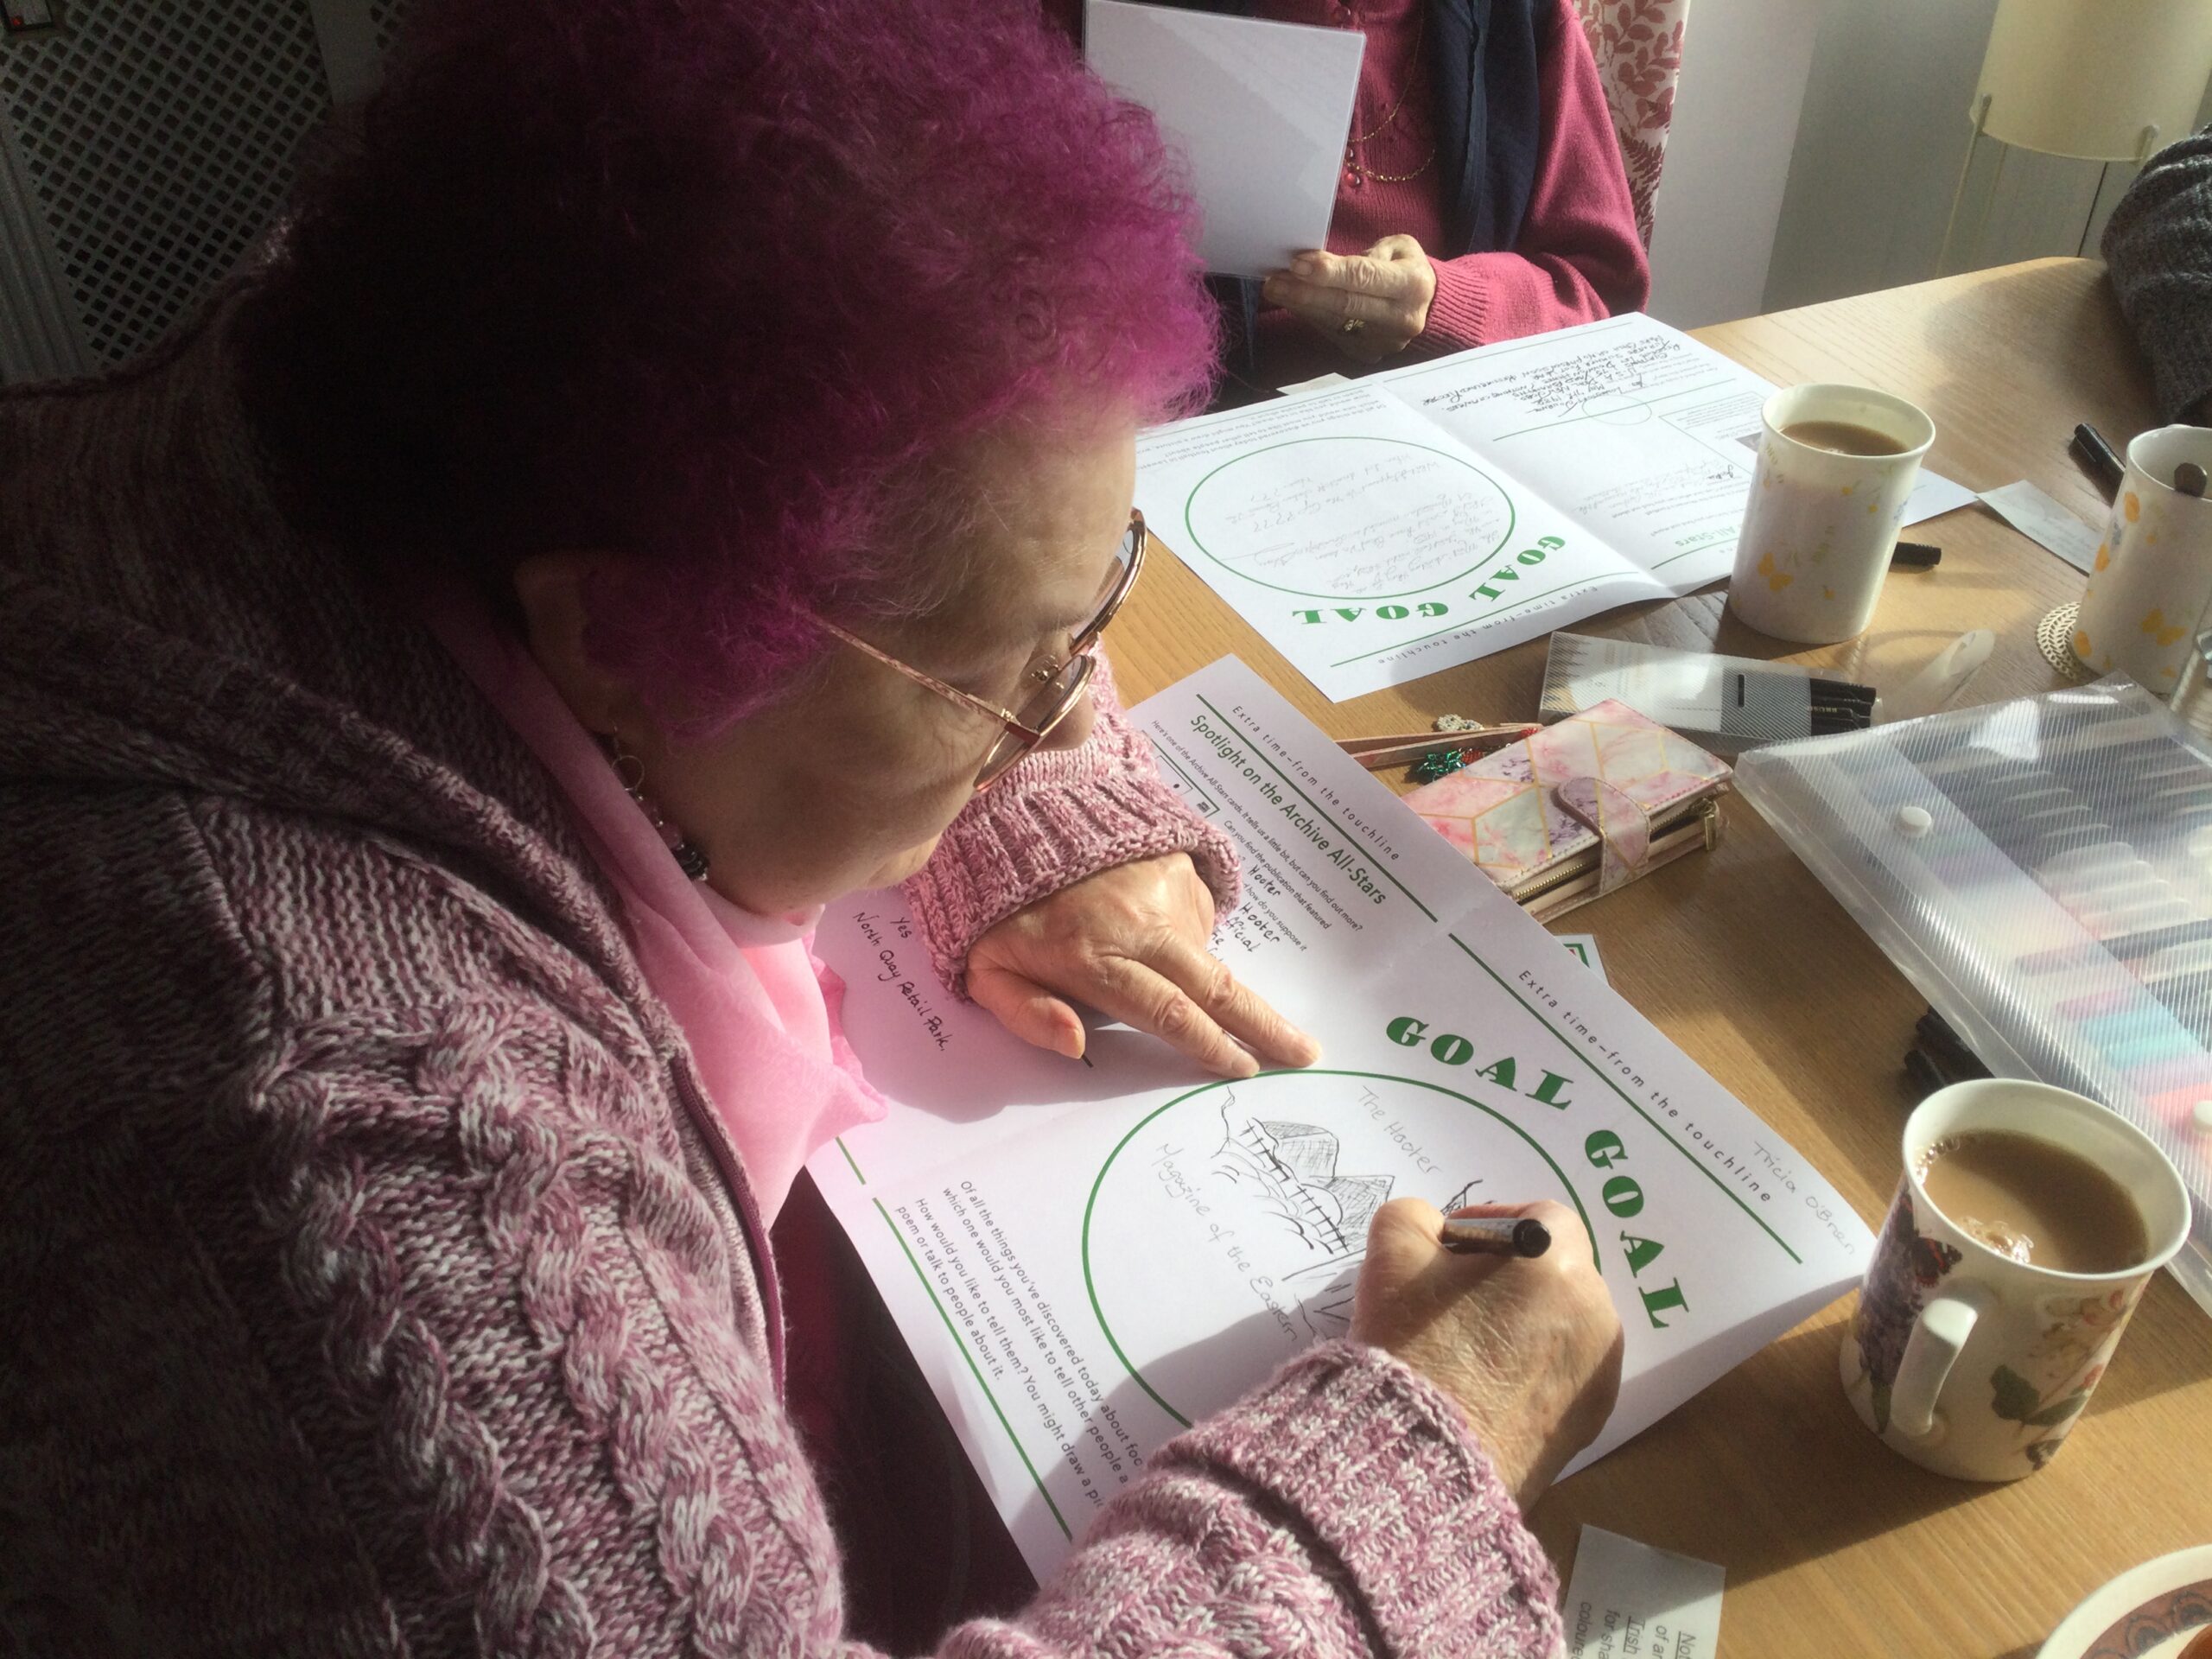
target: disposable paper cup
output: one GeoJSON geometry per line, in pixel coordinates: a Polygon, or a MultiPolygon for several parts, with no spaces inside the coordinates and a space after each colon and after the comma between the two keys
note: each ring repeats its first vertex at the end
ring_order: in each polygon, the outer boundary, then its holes
{"type": "Polygon", "coordinates": [[[1873,613],[1920,462],[1936,435],[1932,420],[1916,406],[1885,392],[1847,385],[1808,385],[1777,392],[1762,408],[1762,440],[1730,588],[1729,607],[1747,626],[1775,638],[1806,645],[1839,643],[1863,632],[1873,613]],[[1806,421],[1841,422],[1872,429],[1899,446],[1899,453],[1877,456],[1840,455],[1783,436],[1783,428],[1806,421]]]}
{"type": "Polygon", "coordinates": [[[2171,694],[2192,654],[2193,635],[2212,597],[2212,500],[2182,494],[2171,482],[2179,464],[2191,461],[2212,472],[2212,429],[2171,425],[2141,434],[2128,446],[2126,471],[2082,601],[2072,647],[2082,663],[2101,672],[2120,671],[2159,696],[2171,694]]]}

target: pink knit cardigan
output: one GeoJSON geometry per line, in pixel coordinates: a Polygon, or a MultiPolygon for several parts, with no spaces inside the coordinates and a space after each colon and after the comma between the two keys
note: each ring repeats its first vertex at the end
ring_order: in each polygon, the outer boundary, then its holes
{"type": "MultiPolygon", "coordinates": [[[[837,1544],[779,1390],[772,1264],[742,1224],[747,1186],[548,777],[407,613],[276,518],[230,391],[219,326],[105,382],[0,397],[0,1649],[36,1655],[651,1656],[846,1653],[837,1544]]],[[[1169,1444],[1019,1617],[952,1630],[942,1650],[963,1656],[1535,1655],[1557,1647],[1553,1574],[1452,1404],[1397,1362],[1341,1342],[1313,1351],[1230,1410],[1169,1444]]]]}
{"type": "MultiPolygon", "coordinates": [[[[1513,248],[1443,257],[1445,227],[1435,152],[1433,77],[1421,54],[1437,49],[1426,37],[1430,0],[1362,0],[1356,13],[1336,0],[1262,0],[1261,16],[1324,27],[1356,23],[1367,38],[1354,130],[1372,130],[1395,109],[1397,116],[1360,147],[1365,178],[1342,165],[1327,247],[1338,254],[1358,254],[1391,233],[1414,236],[1432,260],[1437,283],[1423,333],[1408,349],[1408,357],[1433,355],[1530,335],[1643,308],[1649,293],[1649,271],[1621,153],[1591,47],[1572,0],[1543,0],[1555,13],[1538,32],[1541,142],[1524,220],[1513,248]]],[[[1262,310],[1258,348],[1265,383],[1277,385],[1348,367],[1348,359],[1305,323],[1276,308],[1262,310]]]]}

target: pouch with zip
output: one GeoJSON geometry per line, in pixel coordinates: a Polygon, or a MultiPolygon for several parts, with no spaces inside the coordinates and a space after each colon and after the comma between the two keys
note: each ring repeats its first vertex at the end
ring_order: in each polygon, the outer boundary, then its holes
{"type": "Polygon", "coordinates": [[[1539,920],[1561,914],[1684,855],[1716,845],[1721,827],[1718,798],[1730,788],[1732,768],[1707,751],[1617,700],[1606,700],[1406,795],[1404,801],[1539,920]]]}

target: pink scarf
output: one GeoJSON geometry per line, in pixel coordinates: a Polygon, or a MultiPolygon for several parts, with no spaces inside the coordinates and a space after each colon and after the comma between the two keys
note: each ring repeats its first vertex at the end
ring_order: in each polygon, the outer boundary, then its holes
{"type": "Polygon", "coordinates": [[[666,1004],[689,1045],[711,1103],[734,1143],[766,1225],[772,1223],[798,1171],[810,1154],[845,1129],[883,1116],[884,1100],[865,1080],[837,1021],[844,983],[809,948],[822,908],[773,918],[747,912],[682,873],[654,826],[621,786],[602,751],[568,708],[521,642],[500,626],[473,594],[449,588],[428,607],[427,620],[441,643],[554,777],[572,804],[584,842],[624,903],[639,965],[651,988],[666,1004]]]}

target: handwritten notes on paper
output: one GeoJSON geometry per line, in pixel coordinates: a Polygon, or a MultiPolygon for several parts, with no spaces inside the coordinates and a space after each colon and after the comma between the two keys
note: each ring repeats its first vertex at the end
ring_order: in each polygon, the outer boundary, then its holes
{"type": "MultiPolygon", "coordinates": [[[[1383,386],[1590,524],[1622,552],[1652,570],[1719,545],[1732,557],[1770,384],[1684,334],[1639,314],[1406,367],[1376,378],[1383,386]]],[[[1904,522],[1910,524],[1972,501],[1972,493],[1924,469],[1904,522]]]]}
{"type": "Polygon", "coordinates": [[[1248,895],[1216,940],[1244,982],[1314,1033],[1327,1058],[1316,1067],[1227,1082],[1201,1074],[1159,1041],[1114,1025],[1094,1027],[1083,1063],[1028,1047],[972,1006],[910,981],[922,962],[898,894],[858,894],[824,916],[815,948],[845,980],[844,1027],[891,1110],[816,1156],[809,1170],[847,1230],[1032,1568],[1046,1573],[1161,1443],[1234,1401],[1311,1343],[1344,1333],[1371,1215],[1389,1198],[1414,1194],[1438,1205],[1551,1197],[1586,1218],[1597,1264],[1627,1326],[1621,1400],[1591,1457],[1619,1445],[1855,1280],[1871,1241],[1842,1199],[1745,1108],[1730,1097],[1365,772],[1239,663],[1225,659],[1131,711],[1173,788],[1235,842],[1248,895]]]}
{"type": "MultiPolygon", "coordinates": [[[[1152,430],[1140,437],[1138,501],[1160,536],[1327,695],[1338,701],[1483,655],[1619,604],[1688,592],[1730,571],[1769,384],[1686,335],[1643,315],[1629,315],[1406,366],[1347,385],[1152,430]]],[[[1972,498],[1949,482],[1923,472],[1932,512],[1972,498]]]]}
{"type": "MultiPolygon", "coordinates": [[[[1443,412],[1494,425],[1496,411],[1502,410],[1509,424],[1521,425],[1533,420],[1578,418],[1593,412],[1605,418],[1652,406],[1662,396],[1690,382],[1712,383],[1714,370],[1680,346],[1680,335],[1631,326],[1623,328],[1567,331],[1571,337],[1551,350],[1527,350],[1500,354],[1502,361],[1480,378],[1470,380],[1445,367],[1454,359],[1399,372],[1414,380],[1437,380],[1437,390],[1425,401],[1443,412]]],[[[1754,428],[1758,404],[1751,404],[1754,428]]]]}
{"type": "Polygon", "coordinates": [[[1502,486],[1457,455],[1384,436],[1298,439],[1261,455],[1239,456],[1215,469],[1189,494],[1185,511],[1190,546],[1242,575],[1309,597],[1394,599],[1461,578],[1498,545],[1514,515],[1502,486]],[[1313,455],[1302,453],[1304,445],[1319,445],[1313,455]]]}
{"type": "Polygon", "coordinates": [[[1147,432],[1140,437],[1138,501],[1159,534],[1332,697],[1354,695],[1478,653],[1449,654],[1471,629],[1507,642],[1535,635],[1554,621],[1547,604],[1499,606],[1496,596],[1507,591],[1538,596],[1593,582],[1637,580],[1540,499],[1512,485],[1463,445],[1395,398],[1361,385],[1147,432]]]}

